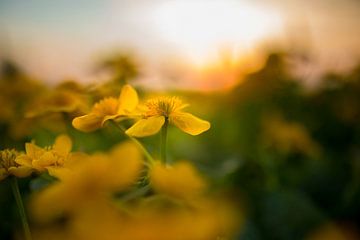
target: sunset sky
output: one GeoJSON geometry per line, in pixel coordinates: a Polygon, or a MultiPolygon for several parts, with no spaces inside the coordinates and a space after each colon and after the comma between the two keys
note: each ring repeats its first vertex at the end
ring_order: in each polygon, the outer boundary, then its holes
{"type": "Polygon", "coordinates": [[[57,82],[65,78],[76,78],[83,82],[95,81],[92,70],[94,64],[99,57],[115,49],[133,51],[144,60],[145,76],[151,82],[161,83],[163,69],[175,68],[172,64],[191,71],[206,68],[220,59],[224,52],[237,59],[249,57],[250,64],[268,46],[281,46],[287,49],[305,50],[313,55],[319,68],[346,68],[360,57],[360,2],[355,0],[318,0],[310,1],[292,0],[205,0],[193,1],[175,0],[171,1],[159,0],[125,0],[121,1],[109,0],[52,1],[44,0],[0,0],[0,57],[12,59],[33,75],[52,83],[57,82]]]}

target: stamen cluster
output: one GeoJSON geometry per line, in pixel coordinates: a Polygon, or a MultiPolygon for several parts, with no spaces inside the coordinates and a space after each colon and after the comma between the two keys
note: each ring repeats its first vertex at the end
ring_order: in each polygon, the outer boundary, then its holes
{"type": "Polygon", "coordinates": [[[149,110],[145,113],[146,117],[157,116],[161,116],[168,117],[173,113],[178,111],[182,109],[187,105],[183,104],[181,100],[177,97],[163,97],[159,98],[153,99],[147,101],[146,105],[148,109],[149,110]]]}
{"type": "Polygon", "coordinates": [[[15,150],[13,149],[6,149],[1,151],[0,152],[0,168],[8,169],[11,167],[15,167],[19,165],[15,162],[16,157],[20,154],[15,150]]]}

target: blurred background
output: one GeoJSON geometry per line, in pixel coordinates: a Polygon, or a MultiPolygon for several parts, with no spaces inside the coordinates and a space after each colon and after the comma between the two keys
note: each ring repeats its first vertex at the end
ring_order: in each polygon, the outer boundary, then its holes
{"type": "MultiPolygon", "coordinates": [[[[194,1],[174,0],[132,1],[90,0],[84,1],[0,0],[0,55],[1,67],[0,90],[0,149],[9,148],[23,149],[24,143],[34,138],[39,145],[47,145],[60,133],[67,132],[75,141],[74,149],[91,152],[108,149],[124,138],[107,128],[86,135],[72,128],[71,119],[88,112],[93,103],[106,96],[117,96],[124,83],[134,84],[143,98],[160,93],[179,96],[191,104],[189,111],[212,123],[211,130],[195,138],[185,135],[176,129],[169,129],[169,158],[173,161],[180,159],[191,160],[210,181],[214,190],[227,195],[242,207],[246,219],[235,239],[360,239],[360,17],[360,2],[355,0],[315,0],[311,2],[296,0],[204,0],[194,1]]],[[[0,184],[0,239],[10,239],[17,215],[8,184],[0,184]]],[[[158,135],[142,140],[154,155],[158,154],[158,135]]],[[[24,193],[31,190],[31,179],[21,181],[24,193]]]]}

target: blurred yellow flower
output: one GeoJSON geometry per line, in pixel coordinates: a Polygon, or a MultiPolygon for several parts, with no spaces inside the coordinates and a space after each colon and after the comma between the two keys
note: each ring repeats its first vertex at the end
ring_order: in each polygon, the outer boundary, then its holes
{"type": "Polygon", "coordinates": [[[150,181],[151,185],[157,192],[162,193],[175,197],[185,199],[192,198],[199,195],[205,191],[207,185],[205,181],[196,170],[189,162],[182,161],[176,163],[172,166],[164,165],[159,162],[155,163],[151,168],[149,173],[150,181]]]}
{"type": "Polygon", "coordinates": [[[15,160],[19,154],[20,153],[15,150],[11,149],[0,150],[0,181],[3,180],[10,175],[12,175],[18,177],[25,177],[29,176],[32,172],[32,167],[22,166],[16,163],[15,160]]]}
{"type": "Polygon", "coordinates": [[[0,113],[0,124],[8,126],[2,133],[2,137],[8,137],[15,140],[19,140],[27,136],[33,131],[34,125],[27,123],[26,129],[19,129],[19,123],[24,121],[24,114],[27,103],[29,102],[36,96],[45,89],[44,85],[30,78],[23,74],[18,74],[11,76],[6,77],[0,74],[0,113]]]}
{"type": "Polygon", "coordinates": [[[10,78],[1,78],[3,76],[0,76],[0,88],[2,94],[0,94],[6,98],[11,99],[15,102],[20,103],[25,103],[24,101],[31,99],[31,98],[37,94],[39,94],[39,91],[43,91],[45,87],[45,85],[40,82],[36,81],[36,80],[24,75],[20,75],[10,78]]]}
{"type": "Polygon", "coordinates": [[[274,115],[266,118],[263,123],[263,141],[266,146],[271,147],[284,153],[288,154],[293,152],[297,152],[305,154],[309,156],[315,157],[319,155],[320,151],[320,147],[311,137],[306,127],[299,123],[286,121],[283,117],[278,115],[274,115]]]}
{"type": "Polygon", "coordinates": [[[70,138],[66,135],[59,135],[55,140],[54,145],[46,148],[42,148],[33,143],[26,143],[25,145],[26,153],[18,156],[15,161],[20,165],[32,168],[39,172],[43,172],[47,170],[51,173],[51,170],[54,168],[63,166],[68,159],[69,159],[70,153],[72,146],[72,142],[70,138]]]}
{"type": "MultiPolygon", "coordinates": [[[[52,232],[43,228],[36,233],[37,239],[46,239],[53,234],[57,236],[66,236],[66,239],[99,239],[110,240],[114,239],[151,240],[185,239],[190,240],[201,240],[216,239],[220,237],[230,237],[237,231],[240,222],[239,214],[232,204],[226,201],[200,196],[185,202],[178,199],[161,195],[155,195],[138,199],[130,204],[124,202],[120,199],[111,197],[113,192],[125,190],[137,181],[142,169],[142,156],[134,143],[126,142],[115,147],[107,154],[98,153],[91,156],[83,155],[69,164],[70,172],[59,181],[35,195],[30,208],[35,221],[46,223],[52,222],[62,216],[67,216],[66,224],[61,228],[54,228],[52,232]]],[[[173,196],[184,197],[195,196],[202,192],[205,187],[205,183],[190,164],[185,162],[179,162],[171,168],[166,168],[159,163],[154,165],[151,170],[151,185],[160,187],[162,193],[169,193],[173,196]]]]}
{"type": "Polygon", "coordinates": [[[115,207],[111,202],[107,202],[99,199],[88,199],[79,207],[74,208],[74,213],[71,215],[67,215],[68,219],[64,228],[53,229],[52,234],[49,234],[48,229],[44,232],[39,232],[36,239],[54,239],[50,235],[58,236],[66,236],[65,239],[82,239],[93,240],[102,239],[107,240],[120,239],[143,240],[176,240],[180,239],[193,240],[226,239],[231,239],[235,232],[240,230],[242,218],[242,214],[229,202],[222,199],[213,198],[210,200],[199,199],[190,205],[177,204],[171,199],[167,199],[155,197],[151,197],[140,200],[139,204],[133,204],[125,209],[115,207]]]}
{"type": "Polygon", "coordinates": [[[141,172],[142,166],[142,155],[134,144],[126,142],[113,147],[109,154],[99,153],[92,155],[77,155],[76,159],[71,159],[67,167],[69,171],[65,174],[62,172],[60,181],[52,185],[35,196],[32,207],[34,217],[41,221],[46,221],[65,212],[70,213],[77,211],[87,203],[95,201],[102,201],[110,197],[112,193],[123,190],[135,183],[141,172]]]}
{"type": "Polygon", "coordinates": [[[193,135],[197,135],[202,133],[210,128],[210,122],[200,119],[189,113],[181,111],[189,104],[183,104],[179,98],[173,97],[162,97],[148,100],[145,105],[143,111],[143,118],[138,121],[131,127],[126,131],[127,135],[138,137],[143,137],[153,135],[157,133],[165,123],[167,121],[172,124],[173,124],[183,131],[189,134],[193,135]]]}
{"type": "Polygon", "coordinates": [[[235,216],[235,209],[227,202],[217,199],[207,200],[199,199],[190,206],[182,205],[177,205],[168,200],[160,199],[147,200],[150,204],[141,205],[132,210],[132,218],[122,224],[122,230],[120,233],[121,239],[144,240],[162,240],[175,239],[198,240],[221,239],[221,237],[231,237],[239,223],[235,216]]]}
{"type": "Polygon", "coordinates": [[[27,112],[25,114],[26,117],[34,117],[39,116],[50,113],[56,113],[61,112],[77,114],[82,114],[88,110],[88,107],[86,97],[82,94],[74,90],[64,89],[56,89],[46,93],[37,97],[29,104],[27,112]]]}
{"type": "Polygon", "coordinates": [[[116,119],[121,117],[125,117],[129,114],[133,112],[138,104],[138,97],[137,93],[134,88],[129,85],[125,85],[122,89],[120,95],[118,99],[112,97],[106,98],[95,104],[89,114],[75,118],[72,123],[75,128],[81,131],[88,132],[93,131],[97,129],[102,127],[107,120],[116,119]]]}

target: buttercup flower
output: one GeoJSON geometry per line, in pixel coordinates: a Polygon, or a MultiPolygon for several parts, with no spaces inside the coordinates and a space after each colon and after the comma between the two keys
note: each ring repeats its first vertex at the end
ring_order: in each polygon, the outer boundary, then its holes
{"type": "Polygon", "coordinates": [[[120,95],[118,99],[112,97],[106,98],[95,104],[89,114],[75,118],[72,123],[75,128],[81,131],[90,132],[102,127],[107,120],[116,119],[121,117],[125,117],[129,114],[133,112],[138,104],[138,96],[135,90],[129,85],[125,85],[122,89],[120,95]]]}
{"type": "Polygon", "coordinates": [[[162,240],[175,239],[198,240],[221,239],[230,239],[241,220],[241,219],[234,214],[238,210],[229,202],[218,198],[206,199],[200,198],[186,204],[183,204],[178,201],[160,196],[145,199],[138,205],[131,209],[132,217],[123,222],[117,229],[122,230],[119,234],[119,239],[145,240],[162,240]]]}
{"type": "MultiPolygon", "coordinates": [[[[122,239],[141,240],[176,240],[180,239],[193,240],[226,239],[234,239],[232,237],[242,222],[242,215],[239,216],[238,210],[229,202],[222,199],[199,199],[193,202],[189,205],[180,203],[175,200],[159,196],[141,199],[137,204],[120,208],[109,202],[102,201],[98,199],[90,202],[88,198],[78,206],[74,207],[74,212],[66,215],[68,220],[66,223],[59,227],[51,229],[47,228],[40,228],[40,231],[35,238],[41,240],[56,239],[84,239],[95,240],[99,239],[106,240],[122,239]]],[[[38,204],[39,210],[41,214],[47,214],[43,205],[38,204]]],[[[50,206],[57,205],[63,202],[55,199],[50,206]]]]}
{"type": "Polygon", "coordinates": [[[30,118],[32,117],[41,116],[50,113],[57,113],[61,112],[70,113],[85,113],[88,109],[86,98],[84,95],[73,90],[65,89],[56,89],[36,98],[28,107],[28,111],[26,112],[25,116],[30,118]]]}
{"type": "Polygon", "coordinates": [[[264,119],[263,128],[263,140],[265,145],[287,154],[294,152],[302,153],[309,156],[316,157],[320,154],[320,148],[318,144],[312,139],[308,131],[305,126],[299,123],[286,121],[281,115],[275,115],[264,119]]]}
{"type": "Polygon", "coordinates": [[[175,97],[164,97],[160,98],[152,99],[146,102],[144,109],[143,118],[137,122],[130,128],[126,132],[129,136],[142,137],[153,135],[157,133],[165,123],[167,121],[172,124],[173,124],[183,131],[189,134],[193,135],[197,135],[202,133],[210,128],[210,122],[200,119],[189,113],[181,111],[189,104],[184,104],[179,98],[175,97]]]}
{"type": "Polygon", "coordinates": [[[111,197],[111,193],[123,190],[133,185],[141,174],[142,166],[142,156],[136,145],[126,142],[115,146],[108,154],[102,153],[96,153],[92,155],[83,154],[82,156],[78,155],[76,159],[71,159],[71,163],[68,164],[68,172],[65,174],[61,174],[61,180],[47,188],[36,196],[33,202],[32,208],[34,217],[42,221],[47,221],[64,212],[69,213],[75,212],[84,207],[88,204],[95,201],[103,201],[111,197]]]}
{"type": "Polygon", "coordinates": [[[22,154],[17,157],[15,161],[19,164],[23,166],[29,167],[41,172],[48,170],[51,175],[52,169],[63,166],[67,162],[69,158],[72,145],[71,139],[66,135],[61,135],[56,138],[54,145],[46,148],[42,148],[38,146],[33,143],[26,143],[25,147],[26,151],[26,154],[22,154]]]}
{"type": "Polygon", "coordinates": [[[11,150],[8,149],[0,151],[0,181],[3,180],[10,175],[12,175],[18,177],[25,177],[29,176],[32,172],[32,168],[26,166],[22,166],[16,163],[15,161],[16,157],[20,154],[15,150],[11,149],[11,150]]]}
{"type": "Polygon", "coordinates": [[[170,196],[181,198],[191,198],[200,194],[205,190],[206,186],[206,182],[199,174],[193,166],[189,162],[181,161],[183,162],[178,162],[171,166],[164,165],[160,163],[155,163],[151,168],[149,173],[151,186],[158,192],[166,194],[170,196]]]}

